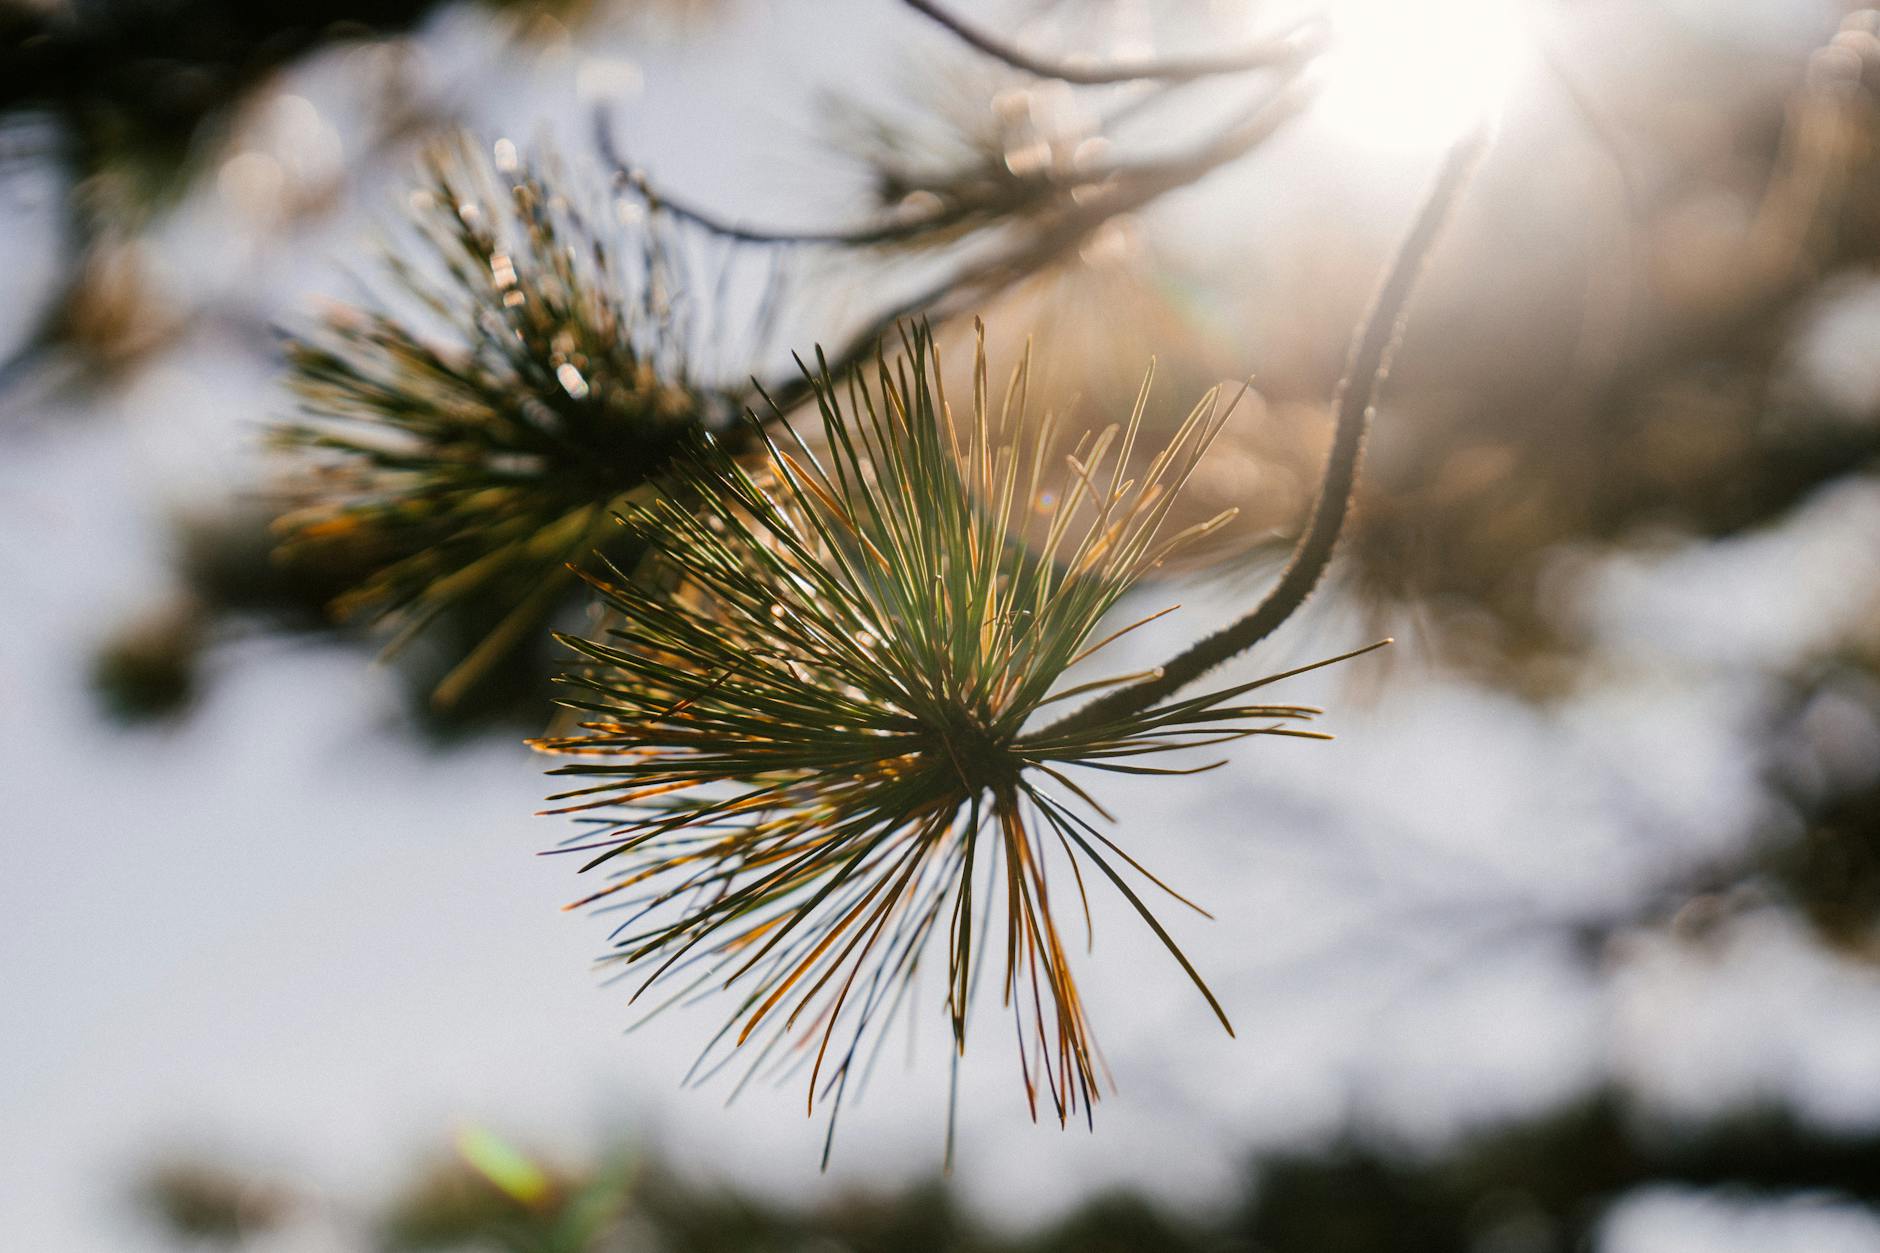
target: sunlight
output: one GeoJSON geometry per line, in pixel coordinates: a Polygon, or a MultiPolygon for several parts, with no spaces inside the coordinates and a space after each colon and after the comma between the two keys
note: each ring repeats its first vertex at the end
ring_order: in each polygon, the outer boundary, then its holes
{"type": "Polygon", "coordinates": [[[1511,0],[1426,0],[1411,5],[1400,0],[1339,0],[1331,9],[1334,40],[1323,65],[1323,89],[1313,110],[1323,121],[1352,138],[1393,148],[1414,148],[1443,144],[1501,99],[1519,56],[1519,23],[1511,0]]]}

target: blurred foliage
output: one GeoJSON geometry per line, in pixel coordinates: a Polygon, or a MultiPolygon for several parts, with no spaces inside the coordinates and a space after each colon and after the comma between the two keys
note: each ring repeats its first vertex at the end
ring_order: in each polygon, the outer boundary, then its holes
{"type": "Polygon", "coordinates": [[[582,1177],[548,1170],[487,1131],[471,1127],[459,1134],[457,1158],[431,1166],[395,1203],[382,1222],[384,1247],[400,1251],[490,1246],[525,1253],[580,1253],[584,1250],[622,1247],[621,1231],[636,1184],[633,1158],[624,1156],[582,1177]]]}
{"type": "Polygon", "coordinates": [[[247,104],[290,65],[324,47],[378,39],[404,32],[438,5],[433,0],[0,0],[0,115],[20,136],[13,162],[50,155],[69,186],[62,243],[68,261],[59,287],[45,302],[34,329],[0,363],[0,389],[11,388],[47,360],[77,364],[59,383],[78,387],[127,369],[176,336],[186,320],[164,305],[144,269],[138,235],[196,185],[198,173],[221,158],[247,104]]]}
{"type": "Polygon", "coordinates": [[[1867,640],[1867,652],[1843,650],[1789,677],[1775,722],[1786,748],[1771,772],[1770,784],[1787,808],[1759,843],[1746,871],[1747,882],[1790,903],[1832,947],[1854,956],[1880,961],[1880,665],[1873,653],[1880,637],[1867,640]]]}
{"type": "Polygon", "coordinates": [[[1318,1253],[1334,1249],[1375,1253],[1421,1253],[1509,1248],[1538,1253],[1563,1253],[1588,1248],[1607,1207],[1637,1188],[1666,1184],[1734,1192],[1770,1200],[1794,1194],[1823,1194],[1869,1203],[1880,1201],[1880,1139],[1870,1134],[1844,1137],[1808,1127],[1777,1111],[1742,1110],[1691,1124],[1652,1118],[1607,1090],[1535,1119],[1473,1134],[1437,1153],[1348,1143],[1325,1152],[1284,1157],[1264,1166],[1250,1202],[1235,1223],[1255,1248],[1272,1253],[1318,1253]]]}
{"type": "Polygon", "coordinates": [[[1871,959],[1880,959],[1880,785],[1869,785],[1812,799],[1801,808],[1799,830],[1789,836],[1776,838],[1768,855],[1768,872],[1826,939],[1844,950],[1871,959]]]}
{"type": "Polygon", "coordinates": [[[288,1186],[264,1180],[229,1166],[189,1157],[178,1157],[157,1162],[141,1179],[136,1193],[143,1208],[173,1235],[194,1242],[234,1246],[251,1237],[279,1227],[291,1217],[298,1198],[288,1186]]]}
{"type": "MultiPolygon", "coordinates": [[[[425,185],[412,196],[416,232],[385,261],[396,288],[381,310],[338,309],[288,347],[289,383],[305,418],[275,428],[275,446],[294,454],[283,491],[294,505],[279,521],[286,559],[363,566],[371,573],[333,602],[337,615],[388,621],[408,640],[443,616],[499,614],[496,624],[439,685],[437,701],[450,707],[571,598],[570,565],[634,564],[638,553],[613,516],[630,501],[658,493],[669,458],[714,413],[710,400],[687,380],[682,324],[671,303],[673,279],[655,235],[617,253],[610,218],[594,221],[560,179],[550,182],[502,143],[494,167],[464,141],[429,158],[425,185]]],[[[597,197],[589,203],[604,214],[611,202],[597,197]]]]}
{"type": "MultiPolygon", "coordinates": [[[[215,151],[216,129],[226,126],[233,108],[280,69],[321,46],[397,35],[415,26],[443,0],[77,0],[73,3],[0,0],[0,114],[31,112],[52,115],[62,124],[65,158],[80,185],[78,207],[121,220],[180,192],[198,159],[215,151]]],[[[493,6],[541,7],[539,0],[481,0],[493,6]]]]}
{"type": "Polygon", "coordinates": [[[208,622],[198,606],[189,598],[180,598],[123,624],[93,655],[91,682],[108,711],[125,722],[138,722],[165,717],[186,710],[198,693],[199,670],[208,622]]]}
{"type": "Polygon", "coordinates": [[[1812,60],[1810,78],[1777,107],[1715,122],[1723,131],[1710,150],[1652,154],[1666,166],[1626,222],[1615,255],[1590,255],[1585,304],[1557,311],[1558,338],[1511,361],[1484,354],[1463,328],[1468,311],[1452,307],[1418,324],[1365,487],[1349,557],[1355,581],[1387,622],[1407,608],[1422,612],[1443,660],[1533,693],[1552,693],[1574,680],[1586,651],[1562,602],[1550,559],[1676,535],[1717,538],[1772,526],[1826,484],[1880,465],[1880,422],[1839,420],[1791,378],[1794,347],[1824,289],[1872,274],[1880,258],[1880,49],[1863,13],[1812,60]],[[1720,199],[1740,210],[1721,223],[1701,219],[1720,199]]]}
{"type": "Polygon", "coordinates": [[[1040,231],[1069,203],[1074,188],[1096,180],[1094,169],[1107,146],[1097,136],[1096,118],[1068,85],[1038,82],[1013,73],[963,74],[944,70],[913,77],[907,90],[919,96],[893,112],[842,97],[825,104],[834,143],[862,170],[873,207],[897,217],[904,229],[889,232],[883,243],[932,247],[985,227],[1018,224],[1040,231]]]}
{"type": "MultiPolygon", "coordinates": [[[[270,515],[253,508],[184,518],[174,528],[175,570],[181,589],[172,601],[132,617],[94,649],[91,663],[92,684],[107,713],[130,723],[184,714],[203,692],[216,648],[256,633],[290,638],[338,636],[366,651],[373,635],[364,625],[337,626],[330,610],[332,602],[373,575],[379,554],[359,546],[324,545],[282,552],[269,528],[270,515]]],[[[436,619],[426,633],[383,660],[398,677],[412,728],[440,742],[469,733],[505,728],[518,735],[539,731],[556,690],[550,679],[562,655],[547,630],[524,637],[510,656],[449,707],[439,706],[432,694],[462,660],[499,627],[507,613],[500,604],[467,603],[436,619]]],[[[547,621],[573,631],[587,625],[586,610],[568,605],[547,621]]]]}
{"type": "MultiPolygon", "coordinates": [[[[334,625],[332,603],[371,577],[385,560],[385,550],[359,544],[324,544],[281,550],[269,526],[271,516],[252,509],[185,518],[175,530],[175,568],[182,588],[175,613],[191,615],[188,628],[146,638],[170,654],[160,665],[200,676],[217,644],[255,633],[282,636],[339,636],[368,650],[375,638],[365,625],[334,625]]],[[[499,602],[469,602],[435,618],[428,630],[385,660],[399,679],[412,727],[438,740],[501,727],[521,735],[536,733],[556,691],[551,680],[560,653],[547,630],[526,635],[507,658],[446,708],[431,698],[440,683],[501,625],[509,611],[499,602]]],[[[146,629],[135,619],[94,657],[94,675],[107,706],[129,716],[178,714],[184,706],[151,699],[166,690],[180,703],[195,697],[200,687],[147,687],[143,695],[116,688],[136,673],[108,659],[123,641],[146,629]]],[[[548,624],[579,631],[587,624],[587,611],[571,604],[546,615],[548,624]]]]}
{"type": "Polygon", "coordinates": [[[59,382],[79,386],[126,369],[187,328],[188,317],[160,300],[159,281],[142,270],[140,238],[225,161],[285,75],[328,49],[377,44],[395,53],[377,60],[379,80],[362,87],[375,96],[377,133],[330,178],[295,189],[281,226],[333,209],[345,179],[355,176],[377,148],[396,148],[447,123],[448,106],[415,93],[402,42],[440,11],[459,5],[496,12],[518,42],[565,33],[567,24],[598,8],[657,26],[690,27],[722,8],[724,0],[272,0],[0,0],[0,125],[9,143],[0,163],[23,164],[50,158],[69,186],[63,244],[68,260],[62,286],[46,303],[33,333],[0,364],[0,388],[8,387],[48,357],[79,366],[59,382]]]}
{"type": "MultiPolygon", "coordinates": [[[[994,1226],[961,1206],[942,1182],[918,1184],[893,1193],[840,1193],[812,1208],[758,1197],[691,1177],[645,1151],[617,1151],[592,1168],[552,1167],[476,1128],[460,1135],[457,1155],[424,1164],[403,1192],[357,1223],[374,1247],[390,1250],[500,1249],[510,1253],[638,1253],[745,1253],[809,1249],[888,1253],[1569,1253],[1588,1248],[1613,1205],[1644,1188],[1674,1186],[1772,1202],[1805,1195],[1880,1207],[1880,1135],[1830,1133],[1769,1109],[1743,1108],[1693,1122],[1655,1115],[1610,1088],[1522,1119],[1478,1128],[1438,1147],[1349,1138],[1315,1149],[1252,1161],[1232,1194],[1196,1213],[1177,1213],[1164,1203],[1130,1192],[1097,1193],[1055,1220],[1015,1230],[994,1226]]],[[[174,1163],[152,1172],[144,1191],[149,1211],[179,1236],[257,1231],[295,1217],[287,1192],[208,1165],[174,1163]]],[[[302,1197],[301,1214],[319,1210],[302,1197]]]]}
{"type": "MultiPolygon", "coordinates": [[[[1679,80],[1578,101],[1625,202],[1617,237],[1585,255],[1584,301],[1525,327],[1530,345],[1480,315],[1560,237],[1559,220],[1499,220],[1510,246],[1469,257],[1460,300],[1425,302],[1393,386],[1346,557],[1350,589],[1393,630],[1412,619],[1441,663],[1541,700],[1574,690],[1601,661],[1568,605],[1586,590],[1571,578],[1602,555],[1675,537],[1719,538],[1772,529],[1833,482],[1871,474],[1880,453],[1880,414],[1838,415],[1792,379],[1793,354],[1824,292],[1880,274],[1880,49],[1874,14],[1851,7],[1846,27],[1776,91],[1742,89],[1746,59],[1720,41],[1689,40],[1679,80]]],[[[1613,1201],[1661,1182],[1767,1198],[1819,1192],[1880,1205],[1880,1139],[1836,1136],[1764,1110],[1675,1125],[1608,1092],[1524,1122],[1417,1149],[1356,1140],[1260,1164],[1225,1214],[1181,1219],[1138,1197],[1095,1202],[1044,1233],[989,1235],[938,1187],[800,1211],[694,1183],[632,1155],[591,1171],[548,1172],[544,1191],[520,1197],[465,1162],[436,1168],[373,1227],[389,1247],[750,1249],[815,1246],[866,1249],[1554,1250],[1584,1249],[1613,1201]]],[[[1049,238],[982,285],[1035,320],[1042,337],[1090,345],[1057,395],[1076,416],[1111,412],[1149,349],[1180,353],[1183,379],[1245,366],[1194,331],[1235,321],[1174,298],[1139,221],[1081,215],[1078,197],[1104,156],[1105,120],[1055,86],[981,76],[955,103],[941,91],[918,96],[914,117],[851,113],[845,141],[864,169],[871,205],[900,225],[874,242],[954,244],[980,232],[1049,238]]],[[[127,17],[93,27],[33,6],[5,8],[0,106],[69,118],[75,169],[125,168],[127,185],[165,190],[248,86],[318,39],[411,23],[422,5],[346,9],[357,23],[268,31],[278,6],[201,5],[216,21],[190,22],[175,4],[71,6],[69,13],[152,14],[148,36],[127,17]]],[[[1880,781],[1809,739],[1771,770],[1787,811],[1744,853],[1670,884],[1647,923],[1679,929],[1737,901],[1783,900],[1839,950],[1873,959],[1880,922],[1880,781]]],[[[1341,222],[1291,243],[1305,277],[1262,329],[1260,384],[1273,422],[1227,450],[1244,473],[1223,475],[1221,500],[1260,494],[1231,567],[1277,551],[1322,444],[1321,407],[1357,297],[1347,272],[1365,252],[1341,222]]],[[[312,630],[329,598],[379,579],[371,603],[409,606],[492,549],[433,568],[436,516],[391,509],[270,563],[246,537],[223,536],[185,561],[204,608],[312,630]]],[[[96,661],[99,687],[127,713],[174,707],[193,691],[205,620],[191,608],[159,612],[110,643],[96,661]]],[[[1767,739],[1805,738],[1827,700],[1871,723],[1880,712],[1880,654],[1866,637],[1807,673],[1782,676],[1767,739]]],[[[493,595],[453,596],[408,658],[425,687],[512,619],[551,543],[493,595]]],[[[206,1171],[174,1175],[158,1208],[184,1234],[236,1233],[273,1220],[240,1213],[241,1189],[206,1171]]],[[[545,653],[527,642],[493,657],[458,716],[536,716],[545,653]]],[[[503,391],[527,370],[493,388],[415,335],[364,324],[331,329],[453,381],[459,396],[503,391]]],[[[436,466],[485,472],[517,449],[470,432],[436,440],[436,466]]],[[[106,300],[86,314],[111,337],[149,336],[155,329],[106,300]]],[[[533,380],[560,406],[540,365],[553,337],[529,347],[533,380]]],[[[331,385],[336,358],[313,352],[302,364],[331,385]]],[[[1871,765],[1873,745],[1854,734],[1848,754],[1871,765]]],[[[567,515],[528,508],[529,524],[567,515]]]]}

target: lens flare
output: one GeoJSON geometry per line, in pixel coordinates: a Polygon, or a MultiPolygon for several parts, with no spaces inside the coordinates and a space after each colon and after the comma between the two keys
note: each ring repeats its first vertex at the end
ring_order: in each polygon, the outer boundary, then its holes
{"type": "Polygon", "coordinates": [[[1330,11],[1332,41],[1322,65],[1322,89],[1314,110],[1323,123],[1360,142],[1398,149],[1441,146],[1500,103],[1522,58],[1520,6],[1507,0],[1340,0],[1330,11]]]}

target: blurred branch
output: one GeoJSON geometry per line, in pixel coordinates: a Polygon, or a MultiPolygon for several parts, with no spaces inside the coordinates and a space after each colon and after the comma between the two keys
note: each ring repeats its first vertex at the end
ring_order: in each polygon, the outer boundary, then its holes
{"type": "MultiPolygon", "coordinates": [[[[1103,167],[1067,183],[1088,193],[1064,205],[1061,214],[992,255],[963,265],[877,313],[828,357],[828,367],[836,376],[866,360],[899,322],[923,314],[938,321],[958,314],[1014,281],[1065,256],[1112,218],[1139,210],[1169,192],[1185,187],[1254,150],[1301,111],[1310,94],[1296,71],[1223,130],[1185,153],[1103,167]]],[[[766,245],[814,245],[860,247],[907,238],[947,224],[934,219],[830,231],[789,231],[737,225],[660,191],[619,153],[609,118],[598,112],[595,119],[596,142],[606,162],[656,210],[667,211],[709,232],[734,241],[766,245]]],[[[777,412],[786,412],[808,395],[809,382],[801,375],[755,387],[777,412]]]]}
{"type": "MultiPolygon", "coordinates": [[[[879,313],[827,360],[830,373],[837,375],[865,361],[897,323],[920,314],[938,322],[959,314],[1020,278],[1060,259],[1112,218],[1139,210],[1169,192],[1186,186],[1254,150],[1300,112],[1310,95],[1294,77],[1267,95],[1237,123],[1189,153],[1129,167],[1130,173],[1092,186],[1093,192],[1048,228],[949,275],[879,313]]],[[[811,390],[808,377],[797,375],[774,387],[759,388],[778,411],[788,411],[811,390]]]]}
{"type": "Polygon", "coordinates": [[[945,1249],[960,1253],[1205,1253],[1233,1247],[1288,1253],[1359,1249],[1372,1253],[1418,1253],[1467,1249],[1565,1250],[1594,1247],[1615,1206],[1648,1189],[1672,1187],[1706,1193],[1730,1207],[1835,1200],[1871,1206],[1880,1198],[1880,1138],[1871,1129],[1824,1126],[1773,1104],[1737,1101],[1694,1118],[1671,1118],[1625,1087],[1609,1082],[1525,1115],[1484,1120],[1430,1150],[1414,1150],[1349,1130],[1325,1144],[1255,1158],[1195,1214],[1176,1214],[1130,1185],[1080,1201],[1059,1219],[1010,1231],[992,1225],[939,1180],[891,1192],[860,1191],[793,1206],[675,1170],[664,1154],[626,1146],[579,1168],[553,1167],[526,1157],[517,1176],[494,1176],[460,1157],[419,1162],[402,1188],[356,1217],[319,1192],[299,1192],[272,1178],[212,1161],[157,1161],[140,1190],[144,1210],[166,1235],[209,1247],[304,1246],[308,1235],[327,1234],[318,1247],[403,1250],[475,1248],[533,1253],[596,1253],[628,1247],[697,1250],[762,1248],[945,1249]]]}
{"type": "MultiPolygon", "coordinates": [[[[971,260],[877,312],[826,358],[827,368],[838,375],[866,361],[896,325],[919,315],[942,322],[1071,252],[1103,224],[1196,181],[1253,150],[1300,111],[1309,95],[1300,73],[1319,44],[1316,23],[1302,23],[1284,36],[1222,55],[1100,66],[1060,63],[1022,53],[927,0],[908,0],[912,7],[981,52],[1026,73],[1083,85],[1155,80],[1168,88],[1213,75],[1268,69],[1285,70],[1282,80],[1236,120],[1188,152],[1042,175],[1014,186],[982,190],[913,216],[835,229],[787,229],[736,222],[658,187],[620,151],[610,116],[600,111],[594,117],[595,141],[619,185],[633,189],[654,213],[662,211],[726,241],[768,247],[871,248],[937,236],[978,225],[1021,224],[1034,228],[989,256],[971,260]],[[1024,224],[1027,213],[1040,220],[1024,224]]],[[[752,390],[776,416],[790,411],[808,395],[808,377],[796,373],[768,384],[754,379],[752,390]]]]}
{"type": "Polygon", "coordinates": [[[1493,128],[1483,123],[1452,145],[1357,334],[1335,404],[1335,429],[1318,498],[1309,524],[1274,588],[1247,616],[1186,649],[1147,680],[1115,690],[1040,732],[1045,736],[1111,719],[1158,703],[1266,637],[1306,602],[1324,575],[1348,514],[1375,402],[1405,328],[1409,300],[1458,201],[1488,147],[1493,128]]]}
{"type": "Polygon", "coordinates": [[[602,109],[595,112],[594,129],[596,144],[606,164],[613,170],[616,183],[631,187],[656,211],[663,211],[719,237],[738,242],[768,245],[817,246],[864,248],[908,239],[952,223],[961,215],[959,210],[845,229],[801,230],[752,226],[733,222],[655,186],[647,175],[619,151],[611,117],[602,109]]]}
{"type": "MultiPolygon", "coordinates": [[[[763,245],[865,248],[893,243],[952,228],[975,213],[1010,211],[1014,206],[986,197],[979,201],[952,204],[932,213],[847,228],[805,229],[769,227],[732,221],[654,184],[649,175],[620,151],[610,115],[597,109],[594,121],[595,144],[619,184],[633,188],[654,211],[663,211],[726,240],[763,245]]],[[[1037,181],[1061,192],[1108,183],[1138,182],[1158,195],[1192,181],[1247,152],[1303,104],[1294,73],[1239,120],[1189,153],[1145,160],[1096,164],[1071,173],[1040,176],[1037,181]]]]}
{"type": "Polygon", "coordinates": [[[1284,34],[1226,53],[1102,64],[1081,59],[1057,59],[1030,54],[960,18],[932,0],[902,0],[905,5],[939,25],[968,46],[1007,65],[1032,75],[1078,85],[1100,85],[1147,81],[1174,83],[1292,64],[1314,53],[1322,41],[1321,23],[1309,21],[1297,25],[1284,34]]]}

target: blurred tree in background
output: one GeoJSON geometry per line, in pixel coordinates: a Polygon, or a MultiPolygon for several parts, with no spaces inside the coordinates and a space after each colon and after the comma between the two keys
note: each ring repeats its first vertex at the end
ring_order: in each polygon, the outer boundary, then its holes
{"type": "Polygon", "coordinates": [[[635,1248],[697,1253],[813,1247],[872,1253],[955,1250],[977,1253],[1140,1253],[1186,1251],[1425,1253],[1430,1250],[1512,1249],[1561,1252],[1591,1247],[1612,1204],[1643,1188],[1714,1189],[1743,1200],[1789,1197],[1880,1204],[1880,1137],[1824,1136],[1773,1110],[1744,1109],[1676,1130],[1652,1124],[1616,1092],[1601,1091],[1533,1122],[1471,1134],[1440,1156],[1420,1157],[1354,1141],[1255,1164],[1238,1192],[1204,1214],[1178,1214],[1150,1199],[1123,1193],[1098,1196],[1054,1222],[1022,1233],[990,1231],[940,1187],[848,1197],[807,1210],[679,1176],[642,1150],[584,1170],[553,1170],[479,1127],[460,1132],[456,1151],[424,1165],[415,1181],[367,1215],[335,1215],[327,1198],[291,1195],[267,1180],[188,1160],[160,1163],[145,1180],[142,1198],[177,1238],[232,1246],[299,1223],[313,1230],[369,1230],[368,1247],[391,1249],[499,1248],[517,1253],[598,1253],[635,1248]]]}
{"type": "MultiPolygon", "coordinates": [[[[638,556],[606,519],[661,484],[666,448],[694,427],[734,433],[740,410],[801,412],[811,391],[783,353],[821,343],[836,371],[868,361],[899,320],[924,315],[957,367],[978,314],[1006,361],[1034,336],[1033,403],[1071,430],[1096,430],[1129,411],[1150,355],[1179,402],[1251,373],[1258,393],[1190,485],[1181,523],[1240,507],[1174,577],[1233,588],[1276,567],[1298,539],[1334,429],[1329,401],[1378,266],[1379,233],[1320,203],[1366,179],[1329,176],[1285,144],[1325,109],[1352,22],[1269,8],[1060,0],[976,9],[883,0],[892,20],[951,35],[953,57],[907,77],[902,100],[829,98],[829,146],[861,191],[840,223],[801,229],[695,201],[637,162],[614,112],[597,111],[591,151],[564,136],[565,169],[484,136],[425,166],[372,296],[290,328],[282,354],[304,416],[279,430],[292,449],[267,499],[178,521],[176,597],[131,619],[95,658],[99,696],[127,719],[181,717],[218,642],[248,632],[354,633],[393,621],[416,726],[448,735],[541,728],[556,657],[549,630],[591,631],[590,595],[563,565],[638,556]],[[1226,186],[1225,226],[1196,227],[1198,197],[1226,186]],[[1239,209],[1294,177],[1301,208],[1239,209]]],[[[1603,578],[1674,581],[1691,554],[1773,540],[1870,500],[1880,423],[1880,15],[1824,3],[1804,49],[1730,40],[1667,5],[1626,18],[1635,59],[1613,53],[1610,5],[1526,4],[1525,81],[1422,295],[1393,373],[1326,600],[1416,644],[1378,684],[1460,675],[1548,710],[1624,664],[1602,613],[1603,578]]],[[[797,1210],[678,1176],[638,1147],[597,1166],[552,1168],[480,1131],[369,1214],[210,1161],[160,1164],[143,1197],[183,1243],[241,1246],[306,1223],[368,1248],[1562,1250],[1588,1247],[1626,1200],[1670,1191],[1880,1207],[1880,1141],[1758,1106],[1674,1119],[1606,1086],[1526,1122],[1466,1130],[1437,1152],[1365,1133],[1248,1165],[1241,1194],[1198,1216],[1129,1196],[1093,1202],[1044,1230],[995,1233],[939,1188],[797,1210]]],[[[397,166],[453,128],[453,108],[413,88],[398,38],[440,4],[15,3],[0,11],[0,101],[10,159],[53,150],[71,188],[64,281],[4,370],[11,396],[134,370],[204,317],[259,332],[248,309],[169,304],[144,265],[141,239],[202,179],[244,195],[275,78],[325,48],[369,48],[376,137],[368,152],[292,180],[276,206],[280,239],[331,212],[369,163],[397,166]]],[[[1703,949],[1741,918],[1777,912],[1851,960],[1880,960],[1880,571],[1868,533],[1819,580],[1834,588],[1805,656],[1757,674],[1775,807],[1756,839],[1699,862],[1672,862],[1623,909],[1526,923],[1567,933],[1597,970],[1645,936],[1703,949]]],[[[510,3],[501,6],[518,50],[623,9],[685,8],[681,21],[734,20],[736,7],[510,3]]],[[[1753,625],[1793,571],[1774,562],[1719,613],[1753,625]]],[[[1660,664],[1655,681],[1696,682],[1660,664]]]]}

